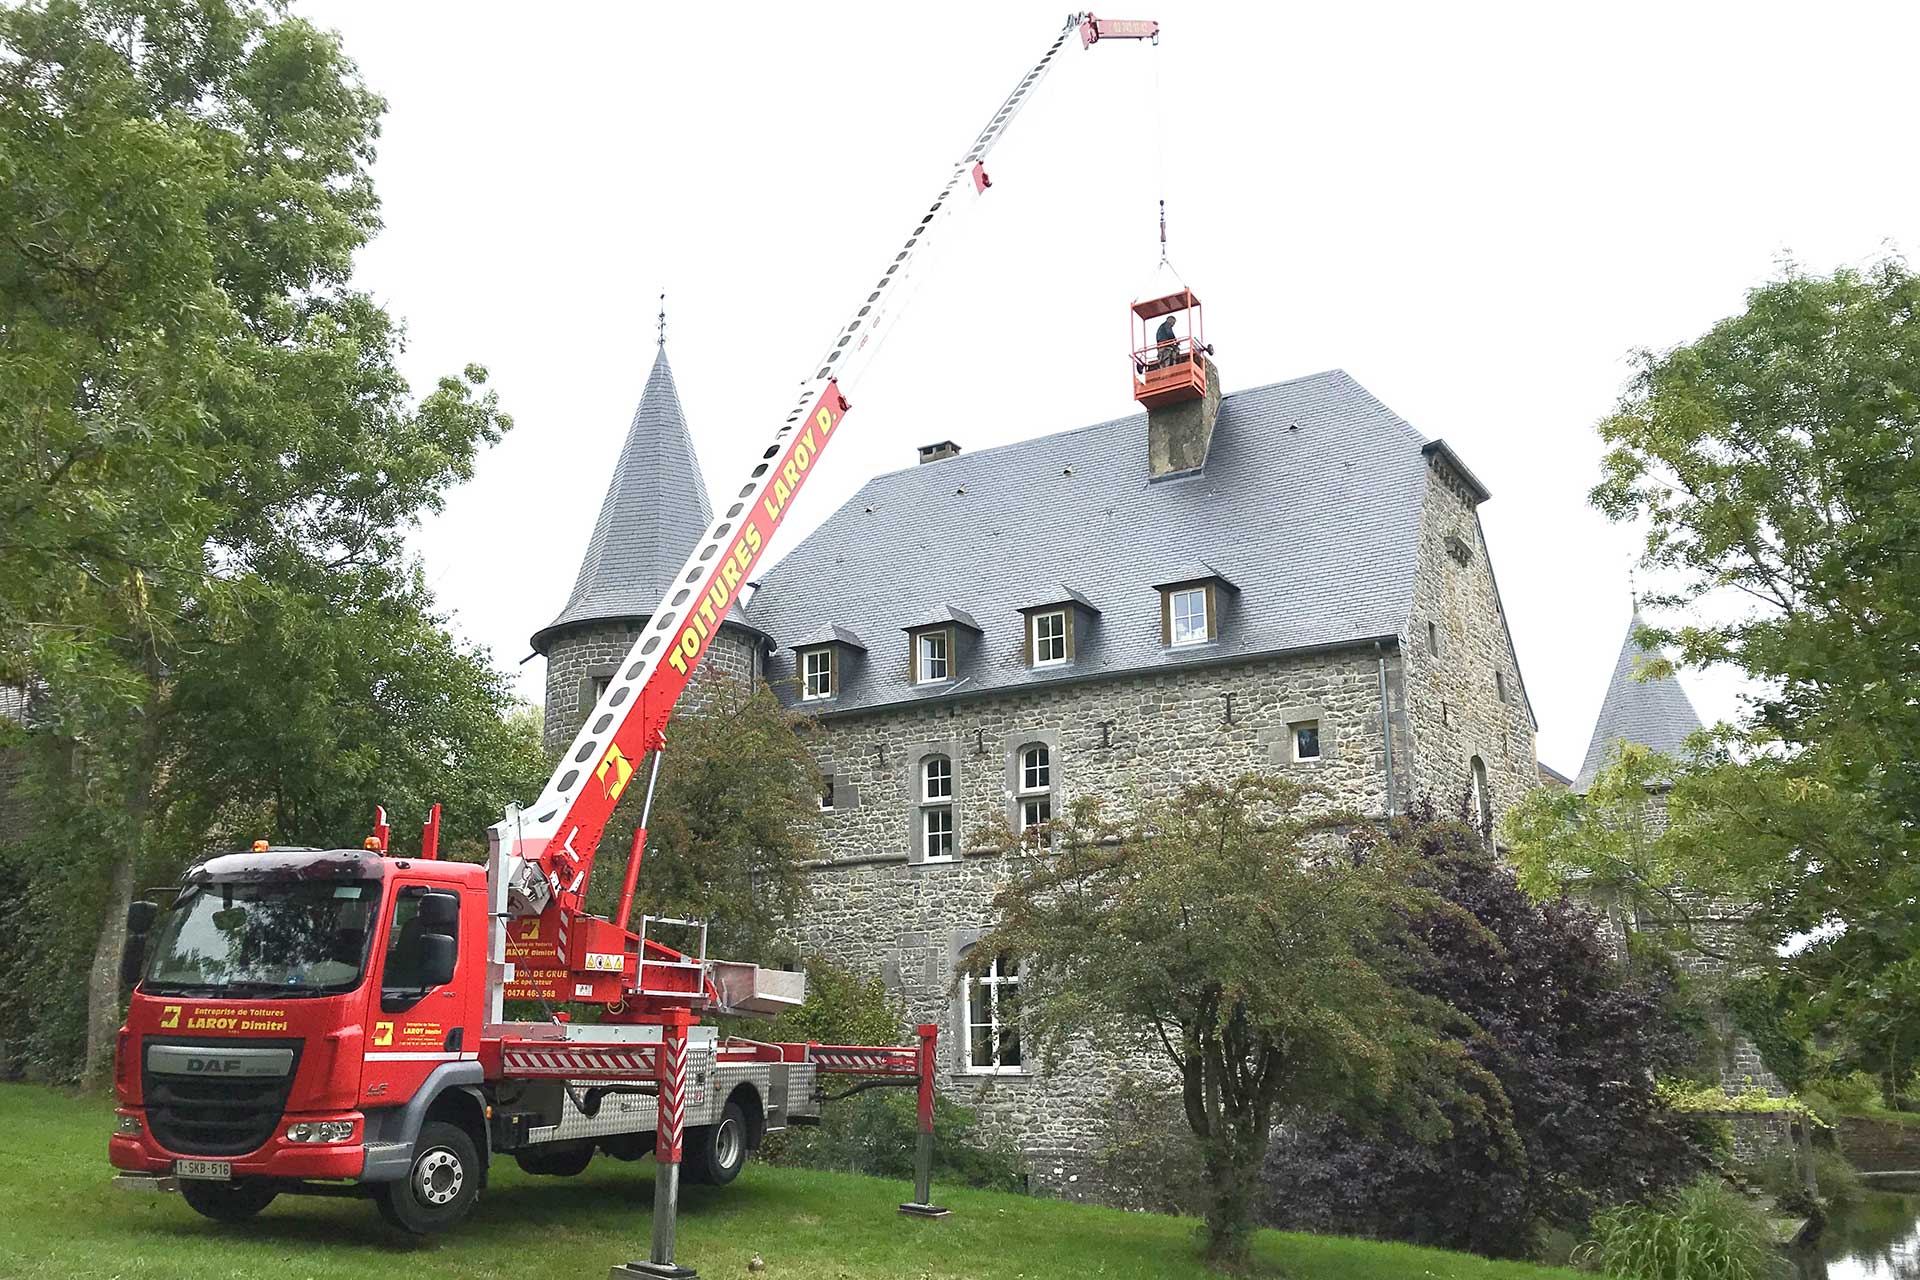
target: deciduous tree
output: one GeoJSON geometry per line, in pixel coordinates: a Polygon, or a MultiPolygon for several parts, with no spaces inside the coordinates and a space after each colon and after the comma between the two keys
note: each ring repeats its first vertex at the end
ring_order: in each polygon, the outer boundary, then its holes
{"type": "Polygon", "coordinates": [[[1207,1255],[1216,1264],[1238,1264],[1248,1255],[1260,1168],[1274,1123],[1283,1109],[1315,1114],[1396,1101],[1415,1128],[1438,1119],[1428,1100],[1471,1064],[1436,1030],[1453,1016],[1444,1004],[1415,992],[1401,980],[1405,951],[1390,944],[1406,914],[1449,909],[1430,891],[1416,886],[1408,849],[1390,841],[1349,842],[1353,818],[1315,815],[1308,793],[1287,780],[1248,776],[1232,783],[1196,785],[1125,820],[1105,817],[1097,800],[1082,797],[1057,825],[1002,842],[1019,861],[995,905],[1001,921],[971,952],[982,961],[1005,953],[1024,959],[1025,1031],[1052,1051],[1069,1035],[1150,1043],[1179,1078],[1184,1116],[1201,1149],[1206,1185],[1207,1255]]]}

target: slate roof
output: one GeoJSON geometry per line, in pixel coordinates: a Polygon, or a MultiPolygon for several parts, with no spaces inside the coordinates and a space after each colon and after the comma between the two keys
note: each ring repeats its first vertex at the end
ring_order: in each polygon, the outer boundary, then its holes
{"type": "Polygon", "coordinates": [[[665,596],[670,583],[711,522],[711,504],[666,354],[662,344],[626,434],[569,600],[556,618],[531,638],[532,647],[544,655],[560,631],[581,624],[648,617],[665,596]]]}
{"type": "MultiPolygon", "coordinates": [[[[906,641],[899,639],[897,662],[876,653],[822,711],[900,704],[983,690],[1003,690],[1398,636],[1410,617],[1427,469],[1423,437],[1342,371],[1335,370],[1224,396],[1205,469],[1187,476],[1150,482],[1144,414],[970,453],[876,477],[767,573],[746,611],[747,620],[782,643],[839,624],[876,638],[925,624],[946,607],[964,608],[985,631],[952,683],[916,687],[906,681],[906,641]],[[1224,620],[1219,641],[1171,652],[1161,646],[1158,584],[1187,575],[1198,557],[1240,591],[1220,594],[1224,620]],[[1103,611],[1077,640],[1072,665],[1034,670],[1025,665],[1022,610],[1046,591],[1035,580],[1071,583],[1103,611]]],[[[791,653],[770,663],[774,679],[790,676],[791,653]]]]}
{"type": "Polygon", "coordinates": [[[1630,623],[1586,755],[1574,782],[1574,790],[1584,794],[1616,745],[1624,741],[1665,753],[1678,752],[1688,736],[1703,726],[1682,686],[1671,676],[1639,681],[1634,675],[1646,662],[1659,656],[1640,644],[1635,634],[1643,622],[1636,608],[1630,623]]]}

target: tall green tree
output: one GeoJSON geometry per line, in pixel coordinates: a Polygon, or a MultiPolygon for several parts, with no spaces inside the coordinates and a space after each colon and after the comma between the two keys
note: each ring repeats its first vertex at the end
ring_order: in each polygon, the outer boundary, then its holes
{"type": "MultiPolygon", "coordinates": [[[[178,792],[190,786],[194,725],[219,699],[184,705],[184,692],[220,683],[205,665],[233,659],[232,639],[299,608],[337,647],[358,640],[349,622],[312,603],[387,597],[420,621],[419,596],[400,570],[404,532],[508,425],[474,365],[416,401],[397,369],[402,333],[384,309],[349,286],[352,254],[379,225],[369,169],[381,106],[331,36],[281,10],[230,0],[45,0],[0,10],[0,515],[0,677],[36,687],[36,728],[57,741],[41,791],[85,840],[65,864],[99,921],[90,967],[85,1064],[97,1073],[111,1052],[125,905],[142,864],[183,853],[162,838],[178,792]]],[[[478,661],[464,650],[439,655],[452,669],[478,661]]],[[[271,725],[263,715],[238,715],[250,735],[271,725]]],[[[303,646],[281,646],[294,668],[312,656],[303,646]]],[[[270,706],[273,675],[253,689],[270,706]]]]}
{"type": "Polygon", "coordinates": [[[1308,792],[1287,780],[1249,776],[1228,784],[1198,784],[1125,820],[1108,819],[1094,798],[1078,799],[1061,822],[1019,841],[1001,837],[1018,862],[995,904],[1001,921],[970,953],[982,965],[1003,954],[1022,961],[1025,1031],[1051,1050],[1072,1035],[1150,1044],[1179,1079],[1184,1117],[1202,1152],[1208,1259],[1236,1266],[1248,1257],[1261,1169],[1276,1116],[1285,1107],[1310,1115],[1399,1104],[1417,1132],[1440,1122],[1430,1100],[1447,1094],[1457,1071],[1499,1091],[1439,1030],[1454,1020],[1446,1004],[1419,994],[1404,981],[1408,959],[1399,922],[1409,915],[1452,910],[1438,895],[1414,882],[1415,856],[1405,844],[1387,840],[1348,841],[1352,817],[1316,815],[1308,792]]]}
{"type": "MultiPolygon", "coordinates": [[[[1756,952],[1777,966],[1805,1026],[1843,1037],[1857,1063],[1877,1071],[1889,1091],[1914,1064],[1920,1033],[1920,858],[1920,460],[1920,279],[1895,259],[1867,270],[1812,276],[1795,270],[1749,293],[1746,309],[1672,352],[1643,354],[1640,372],[1616,413],[1599,426],[1609,449],[1593,502],[1612,519],[1645,524],[1645,564],[1676,587],[1648,602],[1693,619],[1687,626],[1645,628],[1643,643],[1674,646],[1683,665],[1737,667],[1758,683],[1742,717],[1669,781],[1670,828],[1646,847],[1676,877],[1756,904],[1756,952]]],[[[1575,857],[1596,834],[1571,803],[1562,826],[1575,857]]]]}

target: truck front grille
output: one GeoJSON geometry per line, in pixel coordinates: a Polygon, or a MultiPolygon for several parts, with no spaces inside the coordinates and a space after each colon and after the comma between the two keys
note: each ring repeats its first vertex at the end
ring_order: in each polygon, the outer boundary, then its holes
{"type": "MultiPolygon", "coordinates": [[[[217,1076],[160,1072],[148,1069],[143,1048],[143,1098],[149,1127],[164,1148],[185,1155],[242,1155],[258,1149],[272,1137],[282,1117],[295,1072],[291,1068],[284,1076],[224,1078],[217,1076]]],[[[260,1041],[248,1040],[247,1046],[292,1048],[297,1069],[299,1041],[260,1041]]]]}

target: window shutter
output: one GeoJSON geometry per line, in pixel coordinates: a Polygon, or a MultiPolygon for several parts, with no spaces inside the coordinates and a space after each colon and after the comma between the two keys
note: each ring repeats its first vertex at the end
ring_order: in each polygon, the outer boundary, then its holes
{"type": "Polygon", "coordinates": [[[1163,647],[1171,647],[1171,590],[1164,588],[1160,591],[1161,599],[1161,639],[1163,647]]]}
{"type": "Polygon", "coordinates": [[[958,659],[957,628],[951,627],[945,628],[947,663],[947,677],[950,681],[959,679],[960,673],[958,659]]]}
{"type": "Polygon", "coordinates": [[[1064,658],[1069,663],[1073,663],[1075,656],[1075,620],[1077,611],[1071,607],[1067,607],[1063,612],[1064,636],[1064,658]]]}
{"type": "Polygon", "coordinates": [[[1218,607],[1218,596],[1216,584],[1209,583],[1204,587],[1205,593],[1207,620],[1207,634],[1209,640],[1217,639],[1219,634],[1218,607]]]}
{"type": "Polygon", "coordinates": [[[1034,666],[1036,661],[1035,636],[1038,614],[1024,614],[1025,646],[1025,664],[1030,668],[1034,666]]]}

